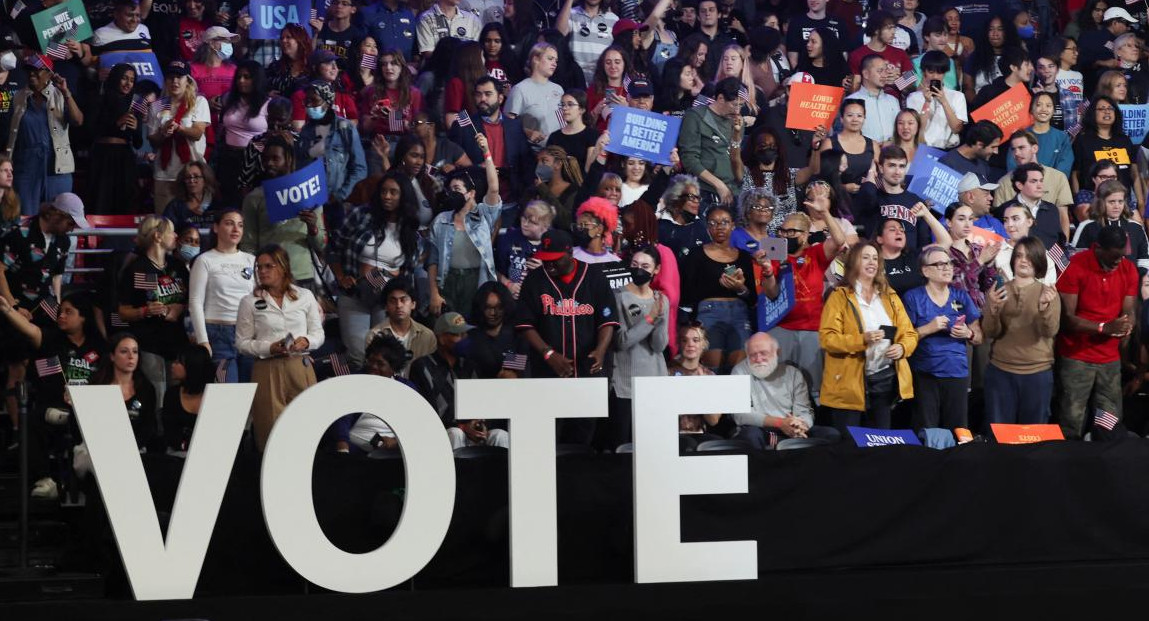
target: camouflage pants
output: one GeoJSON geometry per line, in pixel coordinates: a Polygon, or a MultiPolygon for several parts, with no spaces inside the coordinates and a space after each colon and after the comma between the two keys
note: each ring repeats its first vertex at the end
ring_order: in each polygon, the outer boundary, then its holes
{"type": "Polygon", "coordinates": [[[1056,404],[1060,424],[1066,439],[1080,439],[1084,432],[1084,425],[1090,403],[1094,409],[1103,409],[1121,418],[1122,394],[1120,361],[1102,364],[1084,362],[1062,357],[1058,362],[1058,388],[1056,404]]]}

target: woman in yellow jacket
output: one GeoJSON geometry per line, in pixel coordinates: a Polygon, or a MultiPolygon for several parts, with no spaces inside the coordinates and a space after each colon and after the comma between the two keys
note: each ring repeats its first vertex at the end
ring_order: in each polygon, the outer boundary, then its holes
{"type": "Polygon", "coordinates": [[[819,341],[826,355],[822,380],[821,404],[831,409],[835,425],[848,438],[847,426],[890,428],[892,408],[898,398],[913,398],[913,385],[908,359],[916,347],[918,336],[899,297],[887,283],[880,253],[874,244],[858,244],[847,255],[844,281],[828,297],[824,305],[819,331],[819,341]]]}

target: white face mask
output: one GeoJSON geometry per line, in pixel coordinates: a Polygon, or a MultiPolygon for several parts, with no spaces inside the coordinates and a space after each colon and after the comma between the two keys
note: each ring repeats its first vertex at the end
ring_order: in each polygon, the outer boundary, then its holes
{"type": "Polygon", "coordinates": [[[16,68],[17,64],[17,59],[15,54],[11,51],[4,51],[0,56],[0,70],[5,71],[10,71],[16,68]]]}
{"type": "Polygon", "coordinates": [[[234,52],[233,44],[229,42],[223,42],[218,53],[222,60],[227,60],[231,58],[234,52]]]}

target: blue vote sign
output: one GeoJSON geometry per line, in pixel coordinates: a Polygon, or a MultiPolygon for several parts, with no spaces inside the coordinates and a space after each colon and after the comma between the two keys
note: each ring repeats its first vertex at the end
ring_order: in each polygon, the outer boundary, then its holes
{"type": "Polygon", "coordinates": [[[325,171],[322,160],[315,160],[310,164],[289,175],[267,180],[262,183],[269,222],[274,223],[296,217],[300,211],[322,206],[327,200],[328,194],[325,171]]]}

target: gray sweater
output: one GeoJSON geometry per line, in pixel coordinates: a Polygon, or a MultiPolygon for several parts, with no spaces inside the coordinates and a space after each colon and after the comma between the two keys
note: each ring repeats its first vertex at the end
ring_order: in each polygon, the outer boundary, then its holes
{"type": "Polygon", "coordinates": [[[632,399],[632,377],[667,376],[667,369],[663,353],[668,345],[667,302],[664,295],[661,313],[652,323],[645,321],[654,304],[654,298],[640,298],[624,288],[615,292],[619,326],[615,335],[615,354],[611,382],[615,395],[619,398],[632,399]]]}
{"type": "MultiPolygon", "coordinates": [[[[766,416],[783,418],[791,414],[799,418],[811,428],[814,422],[807,384],[801,372],[792,366],[780,361],[775,372],[764,380],[751,376],[752,391],[751,396],[752,414],[731,414],[738,425],[762,426],[766,416]]],[[[750,375],[749,361],[745,358],[731,370],[731,375],[750,375]]]]}

